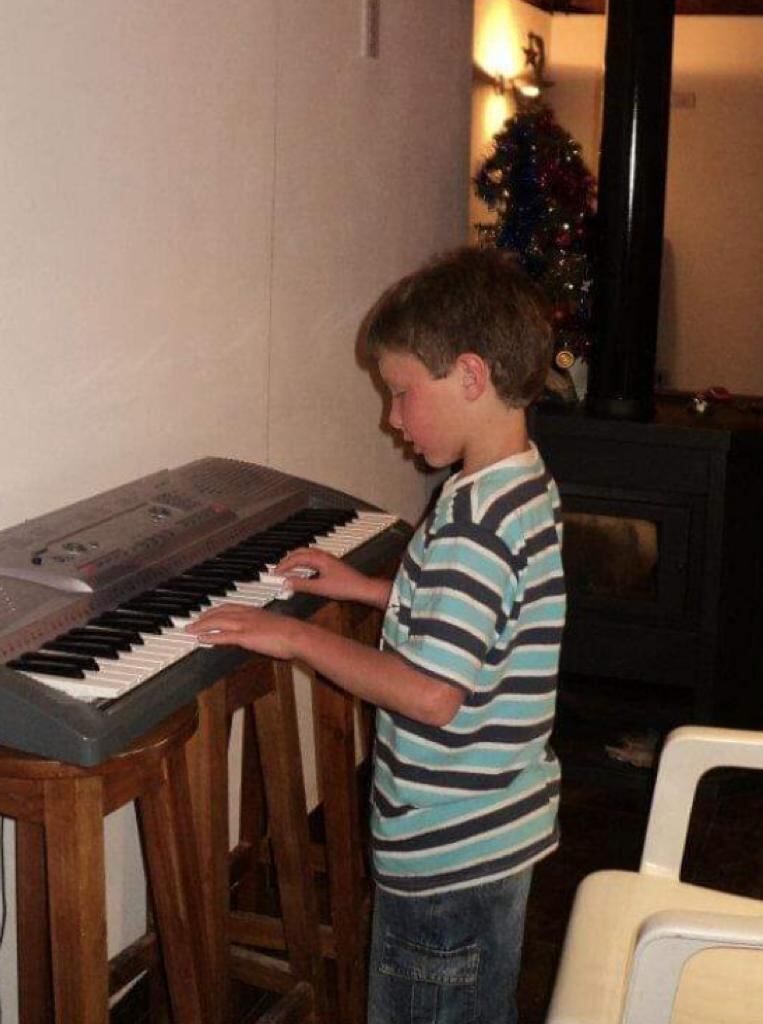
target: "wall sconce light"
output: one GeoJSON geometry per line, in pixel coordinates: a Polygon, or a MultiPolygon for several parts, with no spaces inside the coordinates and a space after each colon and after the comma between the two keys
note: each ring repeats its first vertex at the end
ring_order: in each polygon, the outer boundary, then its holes
{"type": "Polygon", "coordinates": [[[522,49],[525,56],[525,69],[521,74],[508,79],[502,75],[492,75],[477,63],[473,64],[473,81],[479,85],[491,85],[497,94],[503,96],[511,92],[518,103],[540,99],[544,89],[550,87],[554,83],[544,77],[545,63],[545,51],[543,38],[533,32],[528,32],[528,45],[522,49]]]}
{"type": "Polygon", "coordinates": [[[507,79],[502,75],[492,75],[481,66],[475,62],[472,66],[472,73],[473,82],[479,85],[490,85],[498,95],[505,95],[507,91],[507,79]]]}
{"type": "Polygon", "coordinates": [[[525,69],[522,74],[511,80],[514,91],[526,99],[536,99],[541,97],[544,90],[554,84],[544,76],[545,66],[545,50],[543,38],[533,32],[528,32],[528,45],[523,50],[525,57],[525,69]]]}

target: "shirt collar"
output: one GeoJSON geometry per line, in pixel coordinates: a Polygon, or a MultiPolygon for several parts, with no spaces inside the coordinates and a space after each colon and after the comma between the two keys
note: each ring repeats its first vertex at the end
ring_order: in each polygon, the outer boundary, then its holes
{"type": "Polygon", "coordinates": [[[539,458],[538,450],[534,442],[530,439],[528,448],[489,465],[465,477],[459,472],[447,478],[442,487],[442,496],[450,496],[463,486],[467,486],[486,476],[502,469],[530,468],[539,458]]]}

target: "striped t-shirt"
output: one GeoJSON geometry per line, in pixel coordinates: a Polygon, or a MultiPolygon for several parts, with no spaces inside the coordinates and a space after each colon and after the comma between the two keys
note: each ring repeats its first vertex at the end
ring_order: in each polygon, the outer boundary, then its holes
{"type": "Polygon", "coordinates": [[[560,642],[565,616],[565,597],[561,555],[561,520],[558,493],[534,444],[528,449],[470,476],[448,479],[432,513],[413,536],[394,582],[383,627],[382,648],[396,652],[417,670],[463,688],[466,698],[451,722],[443,727],[424,724],[395,713],[378,710],[371,825],[375,876],[379,886],[402,894],[419,895],[471,886],[500,878],[532,864],[556,848],[559,765],[548,744],[554,716],[560,642]]]}

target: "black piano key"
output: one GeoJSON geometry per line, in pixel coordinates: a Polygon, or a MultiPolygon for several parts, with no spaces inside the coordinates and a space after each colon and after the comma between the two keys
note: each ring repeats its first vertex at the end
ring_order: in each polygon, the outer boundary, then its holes
{"type": "Polygon", "coordinates": [[[288,538],[294,535],[275,530],[271,531],[270,530],[263,533],[254,535],[243,540],[241,544],[254,545],[259,544],[263,546],[274,545],[279,545],[288,542],[288,538]]]}
{"type": "Polygon", "coordinates": [[[193,570],[186,573],[184,577],[197,585],[205,588],[207,593],[213,593],[212,586],[222,587],[222,595],[235,584],[235,577],[228,572],[221,570],[216,572],[206,567],[204,570],[193,570]]]}
{"type": "Polygon", "coordinates": [[[244,551],[260,550],[266,552],[272,550],[279,550],[283,548],[284,542],[276,538],[272,539],[266,534],[257,534],[251,537],[246,538],[233,547],[235,550],[244,551]]]}
{"type": "Polygon", "coordinates": [[[256,558],[265,563],[276,563],[292,549],[292,546],[284,544],[278,545],[273,545],[251,544],[244,542],[237,550],[252,558],[256,558]]]}
{"type": "Polygon", "coordinates": [[[253,556],[244,551],[240,551],[236,549],[232,548],[221,553],[213,558],[207,561],[212,564],[222,564],[239,565],[246,567],[252,565],[255,560],[253,556]]]}
{"type": "Polygon", "coordinates": [[[184,600],[191,599],[194,603],[188,606],[193,610],[197,610],[203,606],[209,606],[211,602],[208,596],[203,592],[199,590],[194,591],[189,588],[185,591],[178,589],[172,589],[163,585],[156,588],[155,592],[157,595],[184,600]]]}
{"type": "Polygon", "coordinates": [[[299,520],[293,520],[275,526],[272,532],[274,537],[303,536],[313,534],[322,534],[345,525],[353,519],[353,515],[331,513],[327,515],[313,516],[299,520]]]}
{"type": "Polygon", "coordinates": [[[43,648],[47,651],[54,651],[92,656],[97,658],[116,659],[120,656],[116,646],[106,640],[102,641],[80,638],[72,639],[59,639],[45,643],[43,648]]]}
{"type": "Polygon", "coordinates": [[[200,610],[202,602],[198,598],[186,593],[170,593],[157,588],[149,592],[145,592],[132,600],[144,600],[155,603],[166,605],[168,608],[174,606],[188,612],[196,611],[200,610]]]}
{"type": "Polygon", "coordinates": [[[138,619],[151,623],[158,627],[160,631],[164,628],[174,626],[171,617],[166,611],[143,611],[129,608],[124,603],[117,607],[116,612],[121,615],[134,616],[134,621],[136,626],[141,632],[145,632],[143,626],[137,626],[138,619]]]}
{"type": "Polygon", "coordinates": [[[216,559],[215,563],[221,571],[228,572],[234,580],[242,582],[250,582],[258,578],[260,571],[264,571],[264,562],[254,566],[251,560],[246,563],[242,560],[216,559]]]}
{"type": "Polygon", "coordinates": [[[15,659],[12,661],[8,662],[8,666],[22,671],[34,672],[61,677],[75,679],[85,679],[85,673],[78,666],[71,664],[68,665],[60,663],[41,662],[37,663],[29,659],[22,661],[22,659],[15,659]]]}
{"type": "Polygon", "coordinates": [[[271,529],[276,533],[310,532],[318,526],[323,529],[327,523],[333,523],[337,521],[337,517],[333,514],[320,519],[315,519],[311,520],[303,518],[292,518],[275,525],[271,529]]]}
{"type": "Polygon", "coordinates": [[[187,616],[191,611],[200,610],[200,605],[193,601],[184,601],[179,599],[163,598],[153,595],[140,596],[124,602],[121,607],[140,612],[166,614],[172,616],[187,616]]]}
{"type": "Polygon", "coordinates": [[[119,651],[128,652],[136,645],[141,645],[145,642],[138,631],[124,630],[102,626],[89,626],[73,628],[56,639],[62,640],[71,639],[83,639],[104,640],[109,642],[119,651]]]}
{"type": "Polygon", "coordinates": [[[99,666],[96,660],[92,657],[73,654],[62,654],[45,653],[41,651],[23,653],[17,660],[21,664],[26,665],[31,671],[34,666],[34,671],[44,671],[43,666],[52,666],[75,667],[83,671],[99,671],[99,666]]]}
{"type": "Polygon", "coordinates": [[[145,634],[161,635],[163,625],[171,625],[171,619],[163,624],[156,621],[157,617],[139,614],[128,610],[122,611],[117,610],[112,612],[106,612],[92,620],[92,624],[138,631],[145,634]]]}
{"type": "Polygon", "coordinates": [[[303,547],[308,547],[316,538],[315,534],[308,535],[310,536],[285,538],[277,542],[266,548],[253,547],[248,549],[249,553],[261,552],[260,557],[264,557],[267,561],[271,562],[276,559],[279,560],[290,552],[303,547]]]}
{"type": "Polygon", "coordinates": [[[237,546],[223,551],[213,558],[206,560],[213,565],[222,562],[249,565],[256,560],[256,556],[252,555],[248,550],[241,549],[237,546]]]}
{"type": "Polygon", "coordinates": [[[268,559],[258,554],[249,552],[237,552],[230,555],[226,555],[215,561],[218,566],[228,566],[232,572],[245,571],[261,571],[263,567],[267,564],[268,559]]]}
{"type": "Polygon", "coordinates": [[[350,509],[330,509],[308,508],[300,511],[293,517],[292,522],[315,524],[345,525],[357,518],[357,511],[350,509]]]}
{"type": "Polygon", "coordinates": [[[201,592],[210,596],[225,596],[228,588],[223,585],[217,580],[206,579],[204,582],[193,578],[188,574],[168,580],[166,585],[174,589],[192,588],[193,592],[201,592]]]}
{"type": "Polygon", "coordinates": [[[213,560],[209,559],[190,568],[183,574],[186,576],[197,577],[208,576],[212,578],[217,578],[226,579],[230,577],[229,572],[215,564],[213,560]]]}
{"type": "Polygon", "coordinates": [[[302,546],[316,539],[316,531],[308,527],[301,525],[296,525],[291,527],[280,527],[267,531],[266,540],[274,542],[286,542],[290,543],[294,546],[302,546]]]}
{"type": "Polygon", "coordinates": [[[235,566],[231,565],[230,571],[234,578],[243,582],[247,582],[258,579],[260,573],[269,571],[267,566],[275,564],[281,559],[274,557],[249,556],[246,566],[239,565],[235,566]]]}

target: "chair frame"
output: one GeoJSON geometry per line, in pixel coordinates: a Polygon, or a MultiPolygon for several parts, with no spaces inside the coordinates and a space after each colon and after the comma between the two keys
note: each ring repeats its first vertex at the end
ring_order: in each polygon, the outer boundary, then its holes
{"type": "MultiPolygon", "coordinates": [[[[674,730],[668,737],[661,755],[639,872],[679,881],[692,809],[700,779],[713,768],[730,767],[763,770],[763,732],[706,727],[686,726],[674,730]]],[[[639,931],[622,1016],[623,1024],[669,1024],[682,970],[690,957],[707,948],[763,948],[763,920],[710,912],[666,911],[648,917],[639,931]]]]}
{"type": "MultiPolygon", "coordinates": [[[[700,780],[710,770],[721,767],[763,770],[763,732],[694,726],[683,726],[671,732],[665,742],[658,769],[638,874],[679,882],[693,804],[700,780]]],[[[670,909],[649,914],[641,923],[628,967],[628,976],[619,1024],[670,1024],[682,972],[688,960],[700,951],[711,948],[763,949],[763,917],[705,911],[670,909]]],[[[558,983],[547,1018],[549,1023],[567,1019],[558,992],[558,983]]]]}

